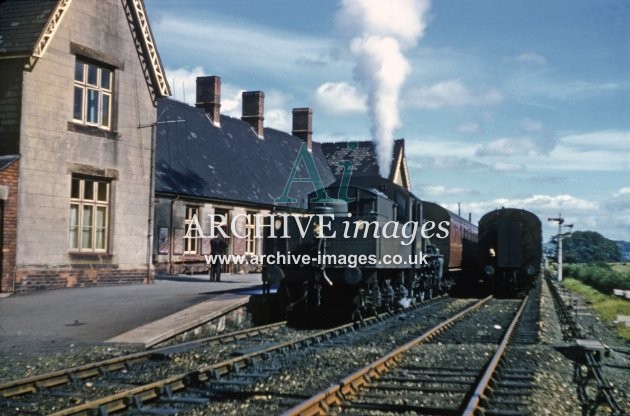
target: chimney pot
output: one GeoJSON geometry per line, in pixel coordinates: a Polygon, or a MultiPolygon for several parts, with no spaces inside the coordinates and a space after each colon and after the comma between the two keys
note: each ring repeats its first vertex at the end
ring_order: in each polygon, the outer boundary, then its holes
{"type": "Polygon", "coordinates": [[[298,137],[305,143],[306,143],[309,151],[312,151],[312,135],[313,131],[312,124],[312,108],[294,108],[293,113],[292,134],[297,137],[298,137]]]}
{"type": "Polygon", "coordinates": [[[206,76],[202,77],[197,77],[196,82],[196,108],[203,108],[215,125],[220,126],[221,86],[221,78],[218,76],[206,76]]]}
{"type": "Polygon", "coordinates": [[[249,122],[259,138],[264,138],[264,92],[259,91],[242,92],[242,115],[241,120],[249,122]]]}

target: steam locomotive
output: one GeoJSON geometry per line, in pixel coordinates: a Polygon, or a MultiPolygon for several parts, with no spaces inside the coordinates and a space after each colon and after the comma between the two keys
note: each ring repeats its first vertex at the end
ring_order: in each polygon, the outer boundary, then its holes
{"type": "Polygon", "coordinates": [[[489,281],[495,293],[513,295],[526,290],[532,285],[536,277],[540,273],[542,257],[542,240],[541,221],[536,215],[526,210],[510,208],[502,208],[487,213],[480,219],[479,224],[478,259],[484,278],[489,281]]]}
{"type": "Polygon", "coordinates": [[[329,202],[315,202],[322,192],[310,194],[308,214],[294,215],[284,221],[276,220],[273,239],[268,235],[263,244],[263,253],[284,263],[263,266],[263,281],[279,281],[278,296],[290,322],[294,324],[314,324],[344,322],[427,299],[447,290],[458,275],[475,264],[477,226],[436,204],[422,201],[403,188],[383,178],[354,178],[350,186],[338,182],[325,189],[325,194],[340,197],[329,202]]]}

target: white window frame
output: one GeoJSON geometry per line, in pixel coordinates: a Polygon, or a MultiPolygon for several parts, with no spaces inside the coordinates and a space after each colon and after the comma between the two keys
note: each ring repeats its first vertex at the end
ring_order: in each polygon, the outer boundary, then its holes
{"type": "Polygon", "coordinates": [[[248,212],[246,218],[245,231],[246,229],[245,250],[245,254],[255,255],[257,248],[257,242],[255,237],[256,219],[255,212],[248,212]]]}
{"type": "Polygon", "coordinates": [[[184,225],[184,235],[189,237],[184,237],[184,255],[198,255],[200,247],[199,240],[200,242],[199,233],[197,227],[190,228],[192,224],[195,224],[192,220],[194,215],[199,222],[199,206],[187,205],[185,206],[186,211],[184,225]]]}
{"type": "Polygon", "coordinates": [[[71,187],[69,207],[68,242],[70,252],[85,253],[108,253],[109,244],[111,185],[110,181],[101,179],[73,176],[71,182],[71,187]],[[88,224],[84,222],[86,214],[91,208],[91,219],[88,224]],[[75,188],[75,180],[78,184],[78,195],[72,195],[75,188]],[[104,199],[100,197],[99,189],[104,186],[104,199]],[[102,224],[98,224],[99,210],[102,214],[102,224]],[[101,247],[97,247],[100,234],[102,242],[101,247]],[[92,198],[88,196],[91,188],[92,198]]]}
{"type": "Polygon", "coordinates": [[[92,126],[107,130],[111,130],[112,122],[113,93],[114,72],[113,69],[91,62],[86,61],[77,57],[75,65],[75,73],[73,87],[73,121],[88,126],[92,126]],[[98,96],[97,111],[96,121],[89,120],[88,113],[88,91],[94,91],[98,96]],[[75,111],[76,101],[76,92],[78,88],[81,92],[81,106],[80,117],[78,117],[75,111]],[[96,68],[96,84],[89,83],[88,74],[90,68],[96,68]],[[107,116],[107,120],[103,120],[104,111],[102,111],[105,98],[107,96],[107,107],[106,112],[107,116]],[[103,74],[107,70],[108,78],[108,86],[104,85],[103,80],[103,74]],[[82,75],[81,79],[77,79],[77,69],[82,65],[82,75]]]}

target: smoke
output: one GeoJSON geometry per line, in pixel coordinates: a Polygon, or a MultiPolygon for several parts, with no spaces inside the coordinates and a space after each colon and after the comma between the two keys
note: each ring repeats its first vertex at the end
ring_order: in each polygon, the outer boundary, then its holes
{"type": "Polygon", "coordinates": [[[350,51],[355,59],[354,77],[367,88],[369,113],[371,121],[371,133],[376,149],[381,176],[387,178],[389,174],[393,150],[393,131],[400,126],[398,106],[400,88],[411,71],[411,67],[402,52],[416,45],[425,30],[427,13],[430,6],[430,0],[341,0],[341,8],[336,17],[338,28],[351,38],[350,51]]]}

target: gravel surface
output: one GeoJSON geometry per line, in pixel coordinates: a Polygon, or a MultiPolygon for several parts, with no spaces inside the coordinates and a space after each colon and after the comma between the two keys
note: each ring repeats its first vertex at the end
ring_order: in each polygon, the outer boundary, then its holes
{"type": "MultiPolygon", "coordinates": [[[[399,318],[399,325],[390,331],[369,335],[350,347],[332,342],[326,347],[314,348],[307,354],[292,358],[290,353],[277,361],[264,360],[260,372],[268,370],[271,377],[250,379],[246,384],[231,388],[224,388],[224,395],[218,395],[210,405],[181,413],[189,415],[248,415],[277,414],[334,383],[354,370],[365,365],[409,339],[413,334],[429,327],[445,315],[470,303],[468,299],[457,299],[444,311],[432,304],[424,309],[423,315],[416,316],[417,325],[407,326],[412,318],[411,314],[399,318]]],[[[567,349],[568,343],[564,341],[549,289],[544,283],[541,290],[539,331],[540,341],[536,344],[511,347],[508,357],[514,363],[535,368],[535,386],[530,401],[530,415],[588,415],[590,409],[583,409],[578,396],[578,385],[574,380],[574,374],[584,370],[581,364],[576,363],[567,349]]],[[[34,357],[21,355],[19,351],[11,351],[0,363],[0,382],[52,371],[135,352],[129,348],[76,343],[67,345],[68,353],[61,354],[53,348],[34,357]]],[[[614,332],[607,328],[576,294],[566,300],[574,305],[579,325],[585,337],[597,339],[614,349],[627,350],[630,346],[618,338],[614,332]]],[[[604,372],[622,406],[630,410],[630,355],[614,352],[603,361],[604,372]]],[[[495,331],[494,325],[503,326],[502,321],[489,324],[480,322],[476,334],[460,334],[447,342],[427,344],[421,348],[445,350],[446,361],[453,365],[453,354],[449,353],[462,348],[467,351],[477,348],[474,343],[487,342],[492,339],[495,331]]],[[[184,371],[229,357],[233,349],[223,346],[210,350],[198,350],[180,354],[171,360],[175,371],[184,371]]],[[[144,379],[149,380],[162,370],[147,368],[144,379]]],[[[607,410],[599,408],[594,415],[608,415],[607,410]]],[[[588,385],[585,392],[593,398],[594,391],[588,385]]],[[[298,332],[299,336],[305,336],[306,332],[298,332]]],[[[359,414],[383,414],[361,412],[359,414]]],[[[243,381],[244,377],[234,378],[243,381]]]]}
{"type": "MultiPolygon", "coordinates": [[[[571,305],[573,316],[584,339],[598,340],[612,349],[610,355],[602,359],[603,372],[604,376],[613,389],[614,394],[619,403],[626,412],[630,413],[630,354],[621,352],[625,351],[630,352],[630,343],[626,342],[617,335],[613,328],[606,325],[590,307],[582,296],[572,292],[561,292],[566,305],[571,305]]],[[[590,382],[586,388],[586,393],[589,399],[596,397],[597,393],[593,387],[594,383],[590,382]]],[[[587,366],[575,364],[574,369],[576,373],[587,374],[587,366]]],[[[596,414],[601,415],[608,414],[605,408],[600,408],[596,414]]]]}
{"type": "Polygon", "coordinates": [[[529,357],[537,363],[536,384],[531,400],[531,407],[532,415],[578,415],[582,413],[577,394],[577,387],[573,381],[573,365],[556,347],[564,348],[567,344],[563,340],[559,321],[554,308],[553,299],[547,286],[544,282],[541,286],[540,309],[540,341],[538,345],[528,347],[529,357]]]}
{"type": "Polygon", "coordinates": [[[266,361],[258,371],[265,371],[266,368],[275,367],[281,369],[272,376],[248,386],[239,386],[237,398],[227,392],[217,395],[207,407],[182,414],[199,415],[203,414],[232,415],[267,415],[278,414],[331,385],[355,370],[364,366],[429,328],[465,305],[469,305],[471,300],[451,300],[446,306],[442,301],[405,315],[396,319],[405,321],[393,326],[396,321],[391,321],[384,325],[373,327],[379,331],[363,331],[354,338],[352,344],[336,345],[337,341],[314,348],[307,352],[280,357],[273,356],[270,360],[266,361]]]}

